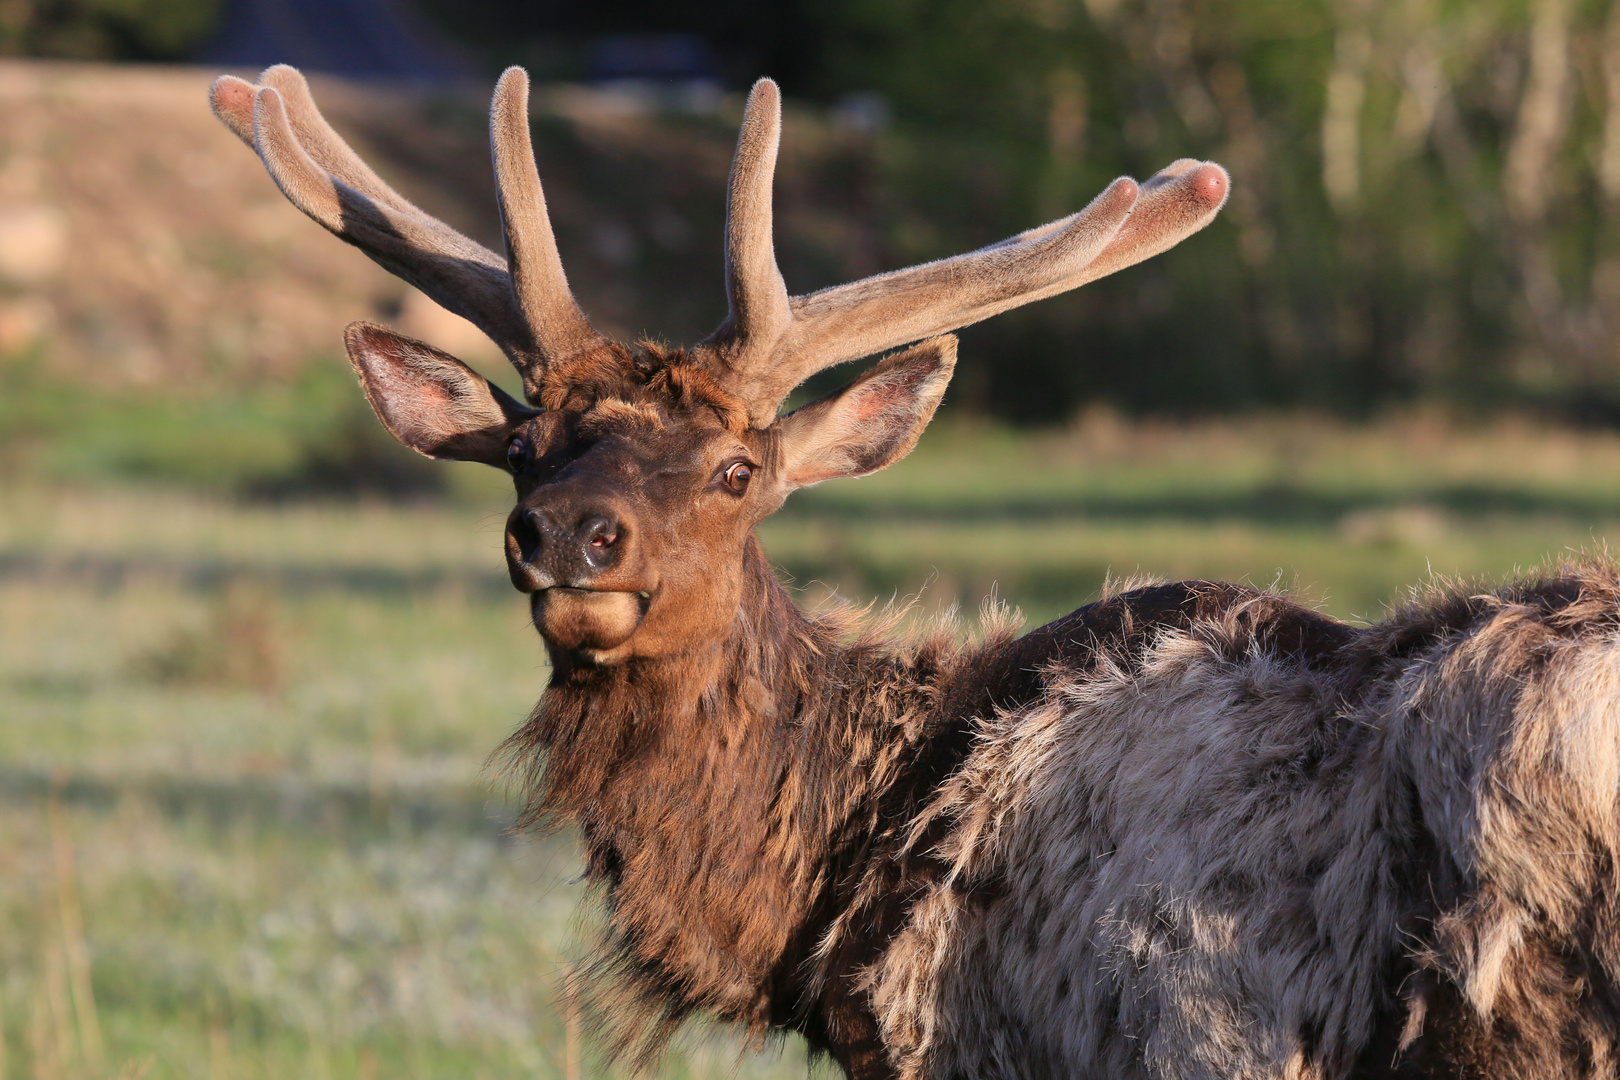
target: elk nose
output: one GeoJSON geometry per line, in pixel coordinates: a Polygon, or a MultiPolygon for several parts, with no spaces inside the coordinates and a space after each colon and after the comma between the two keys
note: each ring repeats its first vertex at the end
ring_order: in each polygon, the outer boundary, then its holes
{"type": "Polygon", "coordinates": [[[528,508],[511,521],[510,530],[522,561],[560,581],[574,581],[580,569],[592,573],[607,569],[617,561],[621,553],[624,528],[617,520],[599,513],[587,514],[571,526],[559,523],[553,516],[538,508],[528,508]]]}

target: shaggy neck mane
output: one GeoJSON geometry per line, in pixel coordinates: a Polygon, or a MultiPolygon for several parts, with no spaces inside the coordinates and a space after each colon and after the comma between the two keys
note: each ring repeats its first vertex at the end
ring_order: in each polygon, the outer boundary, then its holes
{"type": "Polygon", "coordinates": [[[597,1015],[613,1018],[615,1044],[647,1060],[690,1012],[702,1009],[762,1033],[770,1023],[798,1026],[815,1046],[864,1040],[864,1024],[833,998],[849,992],[813,972],[851,951],[825,940],[835,920],[850,933],[849,905],[881,854],[893,851],[918,801],[955,762],[934,761],[953,740],[933,738],[957,677],[993,644],[961,648],[942,635],[902,648],[884,644],[877,633],[851,641],[846,618],[804,616],[777,582],[756,539],[745,546],[743,597],[727,635],[676,658],[596,668],[556,654],[552,681],[530,720],[506,745],[529,785],[523,824],[579,825],[592,881],[606,885],[609,913],[606,948],[590,982],[597,1015]]]}

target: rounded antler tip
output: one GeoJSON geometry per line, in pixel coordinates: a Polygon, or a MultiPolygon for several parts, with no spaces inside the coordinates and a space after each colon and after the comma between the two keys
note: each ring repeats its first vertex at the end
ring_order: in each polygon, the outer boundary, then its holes
{"type": "Polygon", "coordinates": [[[492,100],[491,111],[492,123],[517,125],[526,128],[530,87],[528,75],[524,68],[515,65],[507,68],[498,80],[492,100]]]}
{"type": "Polygon", "coordinates": [[[1203,162],[1186,174],[1184,181],[1197,201],[1211,208],[1218,207],[1223,204],[1229,193],[1230,187],[1230,178],[1226,170],[1219,165],[1211,162],[1203,162]]]}
{"type": "Polygon", "coordinates": [[[1091,237],[1100,220],[1113,221],[1116,228],[1126,217],[1137,202],[1142,187],[1130,176],[1122,176],[1115,179],[1082,210],[1059,222],[1054,222],[1053,227],[1062,224],[1061,232],[1055,235],[1065,236],[1072,240],[1091,237]]]}
{"type": "Polygon", "coordinates": [[[250,108],[254,92],[254,86],[239,77],[227,74],[218,77],[210,84],[209,95],[210,101],[216,113],[224,111],[235,111],[246,108],[250,108]]]}
{"type": "Polygon", "coordinates": [[[223,75],[214,80],[209,89],[210,106],[215,116],[243,141],[251,146],[253,141],[254,86],[235,76],[223,75]]]}
{"type": "Polygon", "coordinates": [[[302,82],[304,78],[302,72],[297,68],[289,64],[279,63],[263,69],[257,81],[262,84],[269,83],[283,79],[302,82]]]}
{"type": "Polygon", "coordinates": [[[780,99],[780,89],[778,84],[771,78],[767,76],[759,79],[754,83],[749,96],[751,103],[757,100],[762,102],[780,99]]]}
{"type": "Polygon", "coordinates": [[[1114,198],[1128,198],[1134,201],[1140,192],[1140,186],[1134,178],[1127,176],[1122,176],[1114,180],[1105,191],[1104,195],[1114,198]]]}
{"type": "Polygon", "coordinates": [[[285,161],[288,147],[298,145],[296,136],[292,134],[282,96],[274,87],[260,86],[255,90],[252,114],[252,126],[251,133],[255,150],[269,163],[272,157],[285,161]]]}
{"type": "Polygon", "coordinates": [[[281,95],[274,87],[261,85],[254,89],[254,111],[256,116],[261,114],[266,110],[279,110],[282,105],[281,95]]]}
{"type": "Polygon", "coordinates": [[[529,148],[528,115],[530,87],[526,70],[518,66],[511,66],[502,73],[492,97],[490,111],[491,137],[499,171],[501,161],[514,153],[519,159],[533,156],[529,148]]]}

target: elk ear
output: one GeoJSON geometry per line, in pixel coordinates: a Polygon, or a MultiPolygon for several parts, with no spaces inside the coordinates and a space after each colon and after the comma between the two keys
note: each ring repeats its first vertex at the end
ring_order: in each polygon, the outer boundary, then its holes
{"type": "Polygon", "coordinates": [[[905,456],[914,446],[938,406],[955,367],[956,337],[945,334],[883,359],[854,382],[776,421],[772,426],[779,434],[783,482],[791,489],[835,478],[861,476],[883,469],[905,456]]]}
{"type": "Polygon", "coordinates": [[[367,322],[354,322],[345,329],[346,348],[365,395],[385,428],[400,442],[429,457],[480,462],[504,468],[507,444],[514,429],[538,412],[522,404],[453,357],[429,345],[367,322]]]}

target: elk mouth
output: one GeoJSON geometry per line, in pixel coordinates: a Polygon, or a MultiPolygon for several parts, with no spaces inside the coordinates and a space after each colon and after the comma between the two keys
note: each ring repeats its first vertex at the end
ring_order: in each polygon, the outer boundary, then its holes
{"type": "Polygon", "coordinates": [[[554,646],[571,651],[601,652],[613,649],[627,641],[639,627],[646,612],[650,597],[646,592],[596,590],[585,588],[556,586],[537,590],[531,596],[532,621],[542,636],[554,646]]]}

